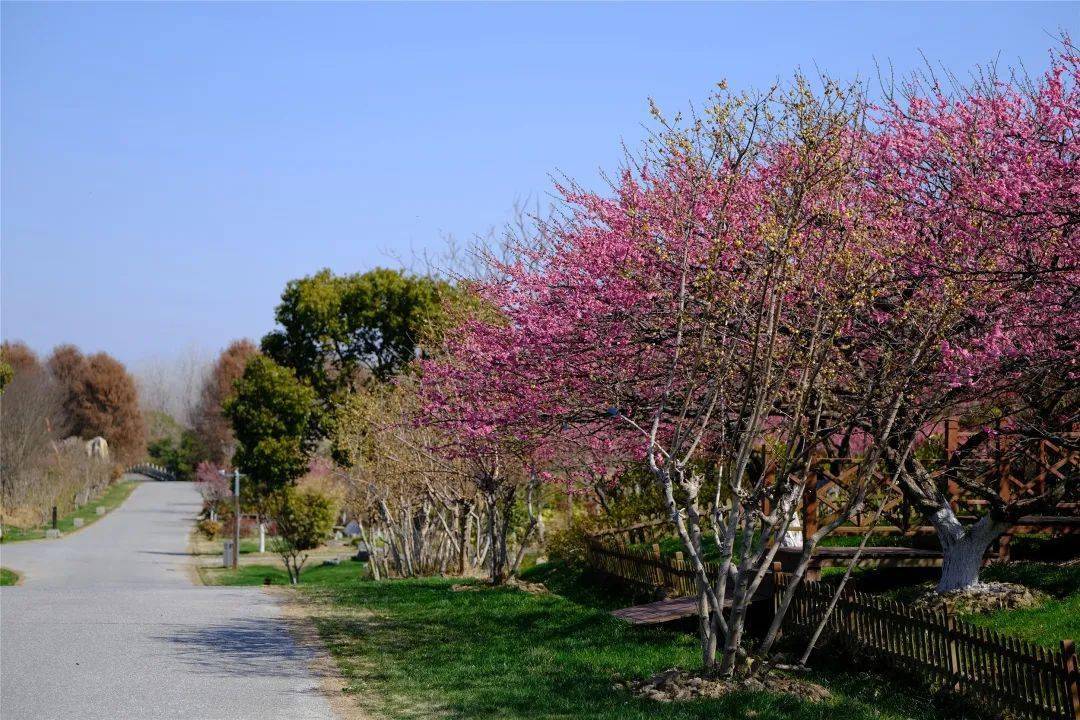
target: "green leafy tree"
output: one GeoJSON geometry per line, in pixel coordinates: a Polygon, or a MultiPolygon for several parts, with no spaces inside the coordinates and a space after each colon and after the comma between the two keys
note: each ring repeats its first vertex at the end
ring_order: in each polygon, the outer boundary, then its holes
{"type": "Polygon", "coordinates": [[[332,532],[336,508],[330,498],[318,492],[310,490],[301,490],[288,486],[272,494],[267,504],[267,512],[276,524],[277,534],[271,545],[281,557],[289,573],[291,584],[299,584],[301,570],[308,557],[308,551],[315,549],[327,540],[332,532]]]}
{"type": "Polygon", "coordinates": [[[245,484],[256,498],[266,498],[289,485],[306,472],[315,440],[311,427],[315,419],[316,394],[306,383],[299,380],[292,369],[280,365],[260,354],[249,359],[242,376],[234,383],[235,393],[225,404],[224,411],[231,423],[237,444],[233,462],[248,477],[245,484]]]}
{"type": "Polygon", "coordinates": [[[196,434],[190,430],[182,430],[177,441],[171,436],[162,437],[148,444],[147,450],[150,458],[173,473],[178,480],[191,481],[195,480],[196,470],[200,462],[208,459],[208,452],[196,434]]]}
{"type": "Polygon", "coordinates": [[[354,391],[370,377],[383,382],[398,373],[415,358],[423,340],[443,323],[442,299],[453,290],[449,284],[429,277],[413,275],[394,270],[378,268],[365,273],[334,276],[328,269],[288,283],[276,311],[276,321],[280,327],[263,337],[262,351],[281,364],[294,369],[298,377],[310,383],[326,407],[333,407],[346,393],[354,391]]]}

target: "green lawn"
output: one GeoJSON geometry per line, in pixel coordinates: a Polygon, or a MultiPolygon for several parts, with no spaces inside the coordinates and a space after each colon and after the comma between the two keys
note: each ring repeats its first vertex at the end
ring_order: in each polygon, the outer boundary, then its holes
{"type": "MultiPolygon", "coordinates": [[[[205,585],[225,585],[240,586],[263,585],[268,577],[271,585],[289,585],[288,573],[282,568],[266,565],[247,565],[234,570],[229,568],[207,567],[199,567],[199,573],[205,585]]],[[[365,567],[363,563],[344,561],[338,566],[325,566],[320,563],[312,563],[304,568],[301,574],[301,583],[336,584],[356,581],[363,576],[365,567]]]]}
{"type": "Polygon", "coordinates": [[[0,567],[0,586],[6,586],[15,585],[19,579],[18,573],[6,568],[0,567]]]}
{"type": "Polygon", "coordinates": [[[1046,563],[1032,562],[1017,562],[990,566],[982,572],[981,579],[1014,582],[1046,593],[1052,597],[1040,607],[1032,609],[999,611],[988,615],[972,615],[964,618],[975,624],[1046,646],[1055,647],[1064,639],[1080,640],[1080,566],[1068,567],[1046,563]]]}
{"type": "MultiPolygon", "coordinates": [[[[745,692],[719,700],[664,704],[638,699],[612,685],[618,679],[647,676],[674,666],[693,667],[698,661],[697,638],[684,632],[632,627],[611,617],[606,611],[630,599],[575,569],[551,563],[535,567],[524,579],[545,582],[556,594],[532,595],[510,588],[454,593],[455,579],[364,581],[359,563],[344,563],[335,567],[315,567],[305,573],[300,591],[320,605],[313,619],[348,681],[348,689],[374,714],[397,718],[443,717],[518,720],[548,718],[583,718],[591,720],[723,718],[794,719],[936,718],[929,702],[875,677],[847,672],[814,676],[835,694],[826,704],[808,704],[791,697],[745,692]]],[[[269,568],[247,567],[235,574],[221,572],[217,580],[248,584],[284,575],[269,568]]]]}
{"type": "MultiPolygon", "coordinates": [[[[211,541],[206,542],[200,549],[199,554],[206,555],[221,555],[223,551],[224,541],[231,538],[221,538],[211,541]]],[[[240,541],[240,554],[258,554],[259,546],[258,538],[250,538],[242,537],[240,541]]],[[[267,552],[271,551],[270,546],[271,537],[267,535],[267,552]]]]}
{"type": "MultiPolygon", "coordinates": [[[[86,527],[102,517],[96,514],[96,506],[103,505],[109,512],[124,502],[139,483],[131,481],[127,481],[111,485],[102,496],[96,500],[92,501],[69,514],[58,518],[58,527],[62,533],[66,534],[75,530],[74,523],[75,518],[83,518],[86,527]]],[[[38,539],[44,538],[48,525],[29,528],[20,528],[5,525],[3,529],[3,534],[0,538],[0,542],[13,542],[38,539]]]]}

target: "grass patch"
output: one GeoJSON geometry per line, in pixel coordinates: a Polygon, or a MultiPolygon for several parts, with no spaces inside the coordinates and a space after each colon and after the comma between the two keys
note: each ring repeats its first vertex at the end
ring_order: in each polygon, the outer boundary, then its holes
{"type": "MultiPolygon", "coordinates": [[[[973,624],[1049,647],[1057,647],[1062,639],[1080,639],[1080,566],[1069,567],[1050,563],[1025,561],[992,564],[983,569],[980,575],[981,580],[1017,583],[1051,596],[1050,600],[1035,608],[1019,610],[1003,610],[985,614],[964,614],[963,619],[973,624]]],[[[854,586],[859,589],[881,594],[888,599],[904,604],[912,602],[936,583],[940,569],[909,570],[903,575],[896,569],[866,569],[853,577],[854,586]]],[[[823,570],[823,577],[830,579],[829,575],[823,570]]]]}
{"type": "MultiPolygon", "coordinates": [[[[202,542],[196,555],[222,555],[225,541],[233,539],[230,537],[226,538],[222,537],[202,542]]],[[[259,543],[257,538],[244,538],[242,537],[240,541],[240,555],[259,554],[259,543]]],[[[271,546],[271,536],[267,536],[266,541],[268,553],[271,546]]]]}
{"type": "MultiPolygon", "coordinates": [[[[283,568],[267,565],[246,565],[237,569],[200,566],[198,571],[204,584],[210,585],[248,586],[269,584],[274,585],[289,585],[289,575],[283,568]]],[[[301,583],[315,583],[332,586],[355,582],[362,578],[365,572],[363,563],[351,562],[343,562],[337,565],[312,564],[301,572],[301,583]]]]}
{"type": "Polygon", "coordinates": [[[15,585],[19,579],[19,574],[7,568],[0,567],[0,586],[8,586],[15,585]]]}
{"type": "Polygon", "coordinates": [[[1055,647],[1064,639],[1080,639],[1080,566],[1069,567],[1032,561],[989,565],[981,574],[982,579],[1018,583],[1051,595],[1052,599],[1037,608],[1021,610],[1005,610],[983,615],[971,615],[964,618],[971,623],[1046,646],[1055,647]]]}
{"type": "MultiPolygon", "coordinates": [[[[111,511],[123,503],[139,483],[135,481],[126,481],[109,486],[100,498],[90,502],[67,515],[58,518],[58,527],[62,534],[66,534],[75,530],[74,519],[79,518],[84,519],[84,527],[92,524],[101,518],[96,512],[96,506],[104,506],[107,511],[111,511]]],[[[3,528],[3,534],[0,538],[0,542],[15,542],[28,540],[43,539],[46,535],[46,531],[52,524],[28,528],[20,528],[8,525],[3,528]]]]}
{"type": "MultiPolygon", "coordinates": [[[[607,720],[718,718],[807,719],[937,718],[929,702],[871,676],[840,672],[817,675],[813,679],[827,685],[835,696],[827,703],[809,704],[791,697],[760,693],[740,693],[723,699],[664,704],[639,699],[611,686],[616,679],[647,676],[674,666],[693,667],[699,662],[696,636],[661,629],[633,627],[611,617],[607,611],[632,599],[575,567],[552,563],[537,566],[523,579],[545,582],[554,594],[532,595],[508,587],[456,593],[452,588],[460,579],[359,580],[355,562],[334,567],[312,569],[299,590],[320,604],[313,620],[348,681],[348,687],[373,713],[396,718],[424,717],[525,719],[564,718],[607,720]]],[[[262,581],[260,571],[245,568],[243,577],[262,581]]]]}
{"type": "Polygon", "coordinates": [[[997,632],[1016,637],[1041,645],[1056,648],[1062,640],[1080,637],[1080,591],[1064,599],[1051,599],[1039,607],[1025,610],[1004,610],[985,615],[970,615],[963,618],[973,624],[991,629],[997,632]]]}
{"type": "Polygon", "coordinates": [[[995,563],[987,566],[980,574],[981,579],[986,580],[1017,583],[1061,599],[1080,592],[1080,565],[1067,566],[1048,563],[1026,561],[1009,563],[995,563]]]}

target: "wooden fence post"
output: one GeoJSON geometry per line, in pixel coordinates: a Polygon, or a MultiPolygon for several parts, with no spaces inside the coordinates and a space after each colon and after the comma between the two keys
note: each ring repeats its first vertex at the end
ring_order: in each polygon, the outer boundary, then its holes
{"type": "MultiPolygon", "coordinates": [[[[774,618],[779,609],[781,602],[781,595],[783,591],[782,584],[782,564],[778,561],[774,561],[771,566],[772,574],[772,610],[774,618]]],[[[776,638],[782,637],[782,628],[777,631],[776,638]]]]}
{"type": "Polygon", "coordinates": [[[1068,699],[1071,703],[1073,717],[1080,720],[1080,674],[1073,640],[1062,640],[1061,649],[1067,689],[1068,689],[1068,699]]]}
{"type": "Polygon", "coordinates": [[[955,617],[950,614],[946,614],[946,629],[948,660],[948,670],[954,683],[953,686],[954,691],[959,691],[961,687],[960,679],[961,677],[960,669],[959,644],[957,640],[958,631],[955,617]]]}

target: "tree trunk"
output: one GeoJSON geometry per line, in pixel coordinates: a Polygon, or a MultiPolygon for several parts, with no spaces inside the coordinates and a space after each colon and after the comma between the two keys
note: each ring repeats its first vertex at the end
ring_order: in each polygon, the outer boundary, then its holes
{"type": "Polygon", "coordinates": [[[466,570],[466,557],[469,535],[469,514],[466,506],[464,502],[460,502],[455,505],[460,542],[458,548],[457,569],[458,575],[464,575],[466,570]]]}
{"type": "Polygon", "coordinates": [[[488,551],[490,555],[489,560],[490,582],[494,585],[501,585],[504,580],[502,559],[500,555],[500,545],[498,535],[497,503],[494,493],[487,495],[488,515],[488,534],[489,544],[488,551]]]}
{"type": "Polygon", "coordinates": [[[978,576],[983,557],[993,541],[1003,533],[1008,526],[1003,522],[993,520],[990,515],[985,515],[973,525],[965,528],[959,521],[950,507],[945,506],[938,509],[929,519],[936,529],[943,553],[942,571],[937,588],[939,593],[970,587],[978,581],[978,576]]]}

